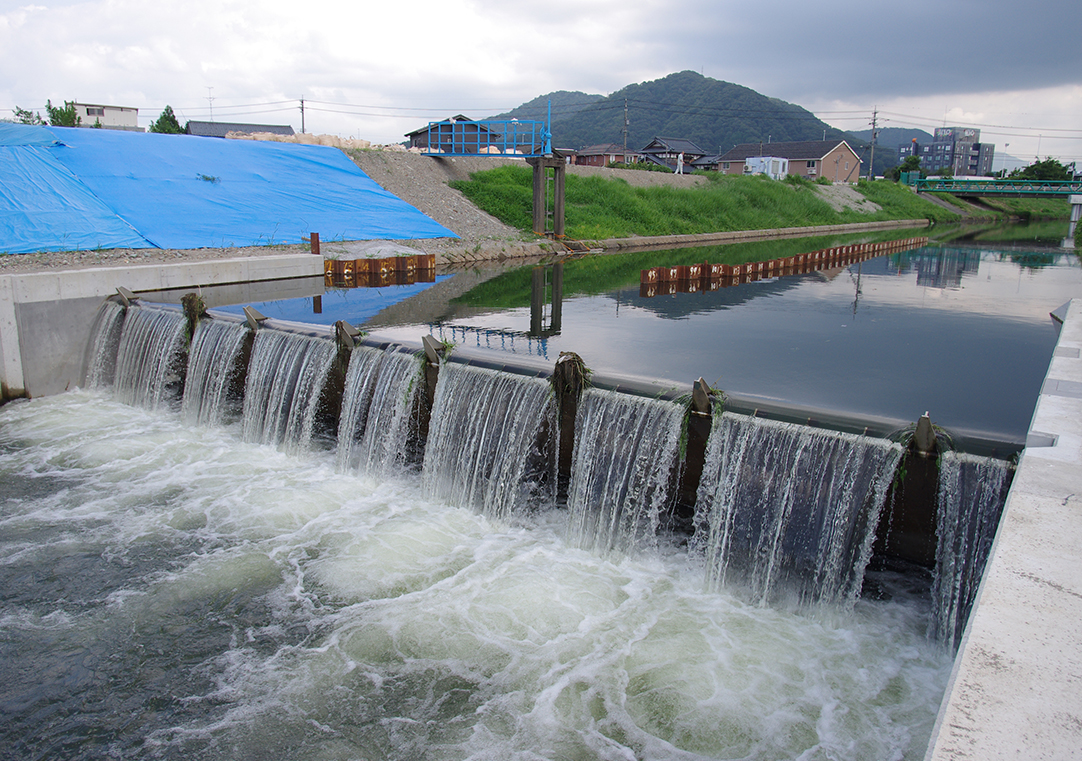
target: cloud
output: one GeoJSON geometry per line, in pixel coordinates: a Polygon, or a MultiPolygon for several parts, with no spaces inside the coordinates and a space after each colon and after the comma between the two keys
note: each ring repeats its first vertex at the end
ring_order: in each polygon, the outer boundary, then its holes
{"type": "Polygon", "coordinates": [[[1003,0],[944,2],[917,0],[902,6],[841,0],[767,0],[746,4],[691,0],[620,3],[615,0],[555,0],[542,6],[520,0],[416,0],[412,3],[299,3],[282,0],[189,0],[184,3],[147,3],[143,0],[87,0],[83,2],[47,2],[0,11],[0,109],[43,107],[46,99],[138,106],[147,124],[169,103],[182,119],[217,119],[300,125],[299,99],[305,97],[307,129],[391,142],[426,122],[460,112],[476,118],[504,111],[547,92],[570,89],[606,95],[627,85],[690,69],[819,111],[886,109],[909,113],[917,120],[985,118],[992,125],[1065,128],[1082,124],[1082,49],[1059,31],[1082,28],[1082,2],[1049,0],[1027,6],[1003,0]]]}

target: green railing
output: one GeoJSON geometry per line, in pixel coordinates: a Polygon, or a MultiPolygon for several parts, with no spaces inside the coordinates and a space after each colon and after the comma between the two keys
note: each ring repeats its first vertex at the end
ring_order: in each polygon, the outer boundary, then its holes
{"type": "Polygon", "coordinates": [[[955,195],[984,196],[1004,195],[1017,196],[1065,196],[1082,194],[1082,180],[1065,181],[961,179],[928,178],[916,180],[915,185],[916,192],[941,192],[955,195]]]}

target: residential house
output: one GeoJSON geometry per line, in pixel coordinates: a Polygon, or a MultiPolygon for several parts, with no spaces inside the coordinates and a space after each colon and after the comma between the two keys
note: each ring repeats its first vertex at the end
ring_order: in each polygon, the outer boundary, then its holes
{"type": "Polygon", "coordinates": [[[603,167],[611,163],[630,164],[638,163],[642,157],[638,152],[627,150],[622,146],[612,143],[590,146],[574,152],[573,161],[575,165],[603,167]]]}
{"type": "Polygon", "coordinates": [[[501,136],[493,132],[483,124],[479,124],[463,115],[459,114],[442,121],[425,126],[404,135],[409,139],[409,148],[416,148],[426,152],[461,153],[476,153],[487,152],[486,147],[500,144],[502,140],[501,136]],[[431,134],[435,145],[428,145],[431,134]]]}
{"type": "Polygon", "coordinates": [[[719,158],[718,170],[727,174],[743,174],[750,173],[748,168],[753,164],[752,159],[781,158],[788,160],[788,173],[813,180],[824,177],[833,182],[846,183],[856,182],[860,175],[860,158],[845,140],[771,143],[748,143],[735,146],[719,158]]]}
{"type": "Polygon", "coordinates": [[[144,131],[138,124],[138,109],[134,108],[96,104],[84,104],[76,101],[72,104],[82,127],[99,127],[107,129],[131,131],[144,131]]]}
{"type": "Polygon", "coordinates": [[[675,172],[691,172],[695,162],[705,157],[706,153],[690,140],[678,138],[671,138],[655,137],[648,145],[639,151],[645,161],[666,167],[675,172]]]}
{"type": "Polygon", "coordinates": [[[720,154],[714,154],[701,157],[692,162],[692,169],[698,171],[717,171],[719,166],[720,154]]]}
{"type": "Polygon", "coordinates": [[[185,128],[186,134],[206,137],[225,138],[228,133],[241,133],[246,134],[265,133],[288,136],[295,135],[293,128],[289,125],[272,125],[222,122],[189,121],[185,128]]]}

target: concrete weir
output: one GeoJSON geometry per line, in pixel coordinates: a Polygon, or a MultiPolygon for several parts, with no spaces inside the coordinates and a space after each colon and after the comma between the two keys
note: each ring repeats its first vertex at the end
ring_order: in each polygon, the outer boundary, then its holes
{"type": "Polygon", "coordinates": [[[965,632],[927,754],[929,761],[953,759],[1077,759],[1082,748],[1082,573],[1082,347],[1082,300],[1074,299],[1063,314],[1058,342],[1031,422],[1029,440],[1018,465],[981,587],[965,632]]]}
{"type": "Polygon", "coordinates": [[[245,258],[197,261],[163,265],[130,267],[99,267],[89,269],[0,276],[0,398],[33,397],[59,393],[82,382],[83,356],[90,327],[102,299],[115,293],[120,286],[140,293],[209,286],[230,286],[236,300],[257,301],[288,297],[277,280],[323,276],[323,259],[306,253],[245,258]],[[59,301],[64,303],[64,309],[56,308],[59,301]]]}
{"type": "MultiPolygon", "coordinates": [[[[1005,507],[991,556],[961,644],[926,756],[931,761],[950,759],[1075,758],[1082,745],[1082,594],[1079,548],[1082,542],[1082,300],[1076,298],[1060,315],[1060,334],[1005,507]]],[[[261,300],[277,287],[276,278],[322,276],[322,259],[307,254],[244,260],[200,262],[162,267],[118,268],[0,277],[0,375],[6,395],[46,396],[81,382],[83,351],[94,315],[102,299],[122,287],[141,292],[233,283],[246,294],[229,301],[261,300]]],[[[761,404],[735,399],[732,406],[758,416],[763,410],[761,404]]],[[[834,427],[847,430],[847,421],[831,421],[834,427]]],[[[864,421],[863,432],[876,427],[864,421]]]]}

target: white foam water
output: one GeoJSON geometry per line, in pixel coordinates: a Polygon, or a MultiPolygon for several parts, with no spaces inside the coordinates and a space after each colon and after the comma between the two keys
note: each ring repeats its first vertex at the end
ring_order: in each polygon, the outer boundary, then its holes
{"type": "Polygon", "coordinates": [[[715,417],[697,497],[695,549],[704,556],[711,581],[719,585],[731,584],[745,588],[751,599],[760,603],[788,598],[798,604],[827,602],[837,604],[852,602],[859,593],[874,540],[879,514],[902,453],[901,446],[882,440],[726,413],[715,417]]]}
{"type": "Polygon", "coordinates": [[[653,546],[661,513],[667,507],[678,461],[681,427],[685,409],[678,404],[588,388],[583,394],[576,419],[574,458],[568,496],[572,537],[583,548],[603,552],[610,550],[624,552],[653,546]]]}
{"type": "Polygon", "coordinates": [[[1010,465],[1004,461],[948,451],[941,454],[937,510],[936,568],[933,575],[932,594],[934,614],[934,636],[955,648],[960,642],[983,575],[983,570],[992,546],[1013,472],[1010,465]]]}
{"type": "Polygon", "coordinates": [[[928,608],[917,601],[869,602],[795,610],[748,604],[725,588],[704,586],[701,567],[665,545],[634,558],[597,553],[567,543],[567,511],[541,511],[508,523],[428,497],[416,478],[364,479],[339,471],[330,451],[296,455],[236,438],[236,429],[190,428],[179,414],[121,405],[98,392],[82,391],[0,407],[0,680],[5,720],[0,727],[0,756],[11,757],[214,759],[270,758],[337,759],[922,759],[951,663],[951,651],[927,637],[928,608]]]}
{"type": "Polygon", "coordinates": [[[427,494],[463,507],[475,507],[491,517],[506,517],[546,498],[543,481],[553,468],[552,453],[538,450],[542,427],[554,420],[554,403],[549,381],[448,362],[441,365],[431,416],[422,472],[427,494]]]}

